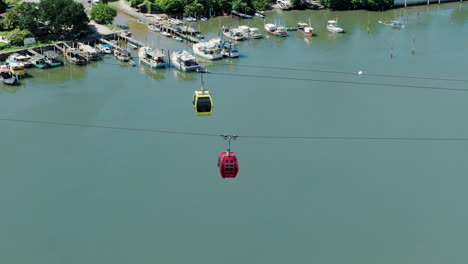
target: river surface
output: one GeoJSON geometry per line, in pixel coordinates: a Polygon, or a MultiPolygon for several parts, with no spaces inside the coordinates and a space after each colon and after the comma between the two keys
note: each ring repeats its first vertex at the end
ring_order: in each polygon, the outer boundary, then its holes
{"type": "MultiPolygon", "coordinates": [[[[291,26],[300,21],[312,23],[318,36],[310,39],[292,31],[286,40],[272,37],[240,43],[242,58],[202,64],[214,74],[205,75],[205,85],[212,93],[215,105],[213,115],[206,117],[195,116],[191,102],[193,91],[201,86],[199,73],[184,74],[171,69],[153,71],[145,68],[121,65],[112,56],[83,67],[69,66],[48,70],[27,70],[34,77],[25,79],[19,87],[0,86],[0,118],[216,134],[241,135],[231,146],[239,157],[240,171],[236,179],[221,179],[215,165],[218,153],[227,149],[227,143],[222,138],[70,126],[0,121],[0,263],[22,264],[145,263],[272,263],[441,264],[465,264],[468,258],[468,141],[405,140],[338,140],[243,138],[242,135],[279,136],[395,137],[430,138],[468,138],[468,91],[443,89],[468,89],[468,4],[464,2],[392,10],[387,12],[273,11],[268,13],[266,21],[291,26]],[[346,34],[333,34],[326,31],[326,21],[337,17],[346,34]],[[371,76],[366,73],[458,79],[462,81],[371,76]],[[338,71],[342,73],[249,67],[244,65],[256,65],[338,71]],[[396,30],[377,22],[399,18],[408,28],[396,30]],[[221,74],[260,75],[271,78],[254,78],[221,74]],[[363,71],[363,75],[345,73],[363,71]]],[[[130,18],[118,15],[115,23],[129,26],[137,39],[168,51],[186,48],[185,44],[161,37],[130,18]]],[[[215,37],[221,25],[245,24],[264,28],[262,19],[238,20],[222,17],[199,23],[201,30],[209,37],[215,37]]]]}

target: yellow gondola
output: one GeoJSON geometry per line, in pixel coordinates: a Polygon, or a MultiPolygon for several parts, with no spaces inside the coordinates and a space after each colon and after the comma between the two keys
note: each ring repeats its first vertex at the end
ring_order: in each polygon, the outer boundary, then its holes
{"type": "Polygon", "coordinates": [[[200,89],[202,90],[195,90],[193,98],[193,103],[196,114],[200,116],[201,115],[211,115],[213,109],[213,105],[212,98],[208,90],[204,89],[200,89]]]}

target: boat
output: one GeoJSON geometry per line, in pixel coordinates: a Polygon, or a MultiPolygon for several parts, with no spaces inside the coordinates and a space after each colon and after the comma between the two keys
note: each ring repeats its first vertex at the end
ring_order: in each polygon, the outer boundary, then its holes
{"type": "Polygon", "coordinates": [[[8,66],[11,71],[11,73],[19,78],[24,78],[25,76],[25,71],[24,64],[23,64],[19,62],[10,62],[8,65],[8,66]]]}
{"type": "Polygon", "coordinates": [[[209,19],[205,17],[200,17],[198,18],[202,21],[206,21],[209,19]]]}
{"type": "Polygon", "coordinates": [[[256,12],[255,15],[256,16],[257,16],[263,19],[264,17],[265,19],[265,15],[264,15],[260,13],[256,12]]]}
{"type": "Polygon", "coordinates": [[[155,50],[149,47],[141,47],[139,50],[138,54],[140,62],[140,64],[142,64],[151,68],[164,68],[166,67],[166,63],[164,59],[164,54],[159,50],[155,50]]]}
{"type": "Polygon", "coordinates": [[[379,21],[381,20],[377,21],[382,24],[396,28],[403,28],[407,25],[402,24],[400,21],[393,20],[389,21],[379,21]]]}
{"type": "Polygon", "coordinates": [[[312,36],[314,35],[313,28],[311,27],[306,23],[299,22],[297,28],[297,30],[301,32],[303,35],[308,36],[312,36]]]}
{"type": "Polygon", "coordinates": [[[337,21],[333,20],[329,20],[328,22],[327,29],[328,30],[335,33],[343,33],[344,31],[343,29],[337,26],[337,21]]]}
{"type": "Polygon", "coordinates": [[[22,63],[25,68],[27,68],[32,67],[32,63],[30,61],[31,57],[27,55],[22,55],[18,53],[13,53],[7,58],[5,62],[7,65],[11,62],[15,62],[22,63]]]}
{"type": "Polygon", "coordinates": [[[181,38],[176,36],[172,36],[173,39],[177,41],[181,42],[184,40],[181,38]]]}
{"type": "Polygon", "coordinates": [[[185,17],[182,19],[188,22],[195,22],[198,20],[196,18],[192,17],[185,17]]]}
{"type": "Polygon", "coordinates": [[[129,40],[127,42],[127,46],[133,49],[138,49],[139,45],[136,43],[129,40]]]}
{"type": "Polygon", "coordinates": [[[235,58],[239,57],[240,54],[238,46],[238,43],[234,42],[231,40],[224,40],[220,38],[214,38],[210,40],[210,42],[215,43],[221,49],[220,53],[224,56],[226,57],[235,58]]]}
{"type": "Polygon", "coordinates": [[[265,30],[269,33],[278,37],[287,37],[288,35],[288,34],[285,29],[286,28],[281,26],[277,26],[274,24],[265,24],[265,30]]]}
{"type": "Polygon", "coordinates": [[[112,54],[112,46],[108,44],[98,44],[94,47],[102,54],[112,54]]]}
{"type": "Polygon", "coordinates": [[[0,81],[8,85],[14,85],[18,83],[18,81],[17,77],[13,75],[11,71],[6,65],[2,65],[0,68],[0,81]]]}
{"type": "Polygon", "coordinates": [[[159,32],[164,36],[169,37],[171,37],[171,34],[167,32],[163,31],[159,32]]]}
{"type": "Polygon", "coordinates": [[[155,24],[149,24],[148,27],[149,30],[155,32],[159,32],[161,31],[160,27],[155,24]]]}
{"type": "Polygon", "coordinates": [[[44,60],[48,65],[50,67],[57,67],[63,65],[63,62],[59,60],[58,59],[58,54],[53,51],[46,51],[44,54],[44,60]]]}
{"type": "Polygon", "coordinates": [[[248,37],[242,32],[237,29],[232,29],[225,27],[223,27],[222,30],[224,36],[228,38],[230,38],[234,40],[239,41],[247,39],[248,37]]]}
{"type": "Polygon", "coordinates": [[[209,42],[200,42],[193,45],[193,50],[194,54],[199,56],[210,60],[215,60],[220,59],[224,56],[221,53],[221,49],[219,43],[217,42],[211,41],[207,41],[209,42]]]}
{"type": "Polygon", "coordinates": [[[87,63],[88,62],[86,58],[81,54],[80,50],[79,50],[75,48],[67,48],[65,52],[65,55],[68,60],[72,63],[78,65],[83,65],[87,63]]]}
{"type": "Polygon", "coordinates": [[[263,36],[262,34],[258,33],[258,28],[251,28],[247,26],[239,26],[238,29],[240,31],[245,35],[249,37],[249,38],[256,39],[262,38],[263,36]]]}
{"type": "Polygon", "coordinates": [[[136,20],[140,23],[145,24],[149,24],[149,22],[145,20],[141,19],[136,20]]]}
{"type": "Polygon", "coordinates": [[[171,62],[175,68],[185,72],[192,71],[197,71],[200,69],[200,65],[197,63],[195,58],[192,54],[185,50],[181,50],[183,51],[176,51],[171,54],[171,62]]]}
{"type": "Polygon", "coordinates": [[[127,62],[131,60],[131,56],[129,52],[125,50],[121,49],[114,49],[114,54],[118,60],[125,62],[127,62]]]}
{"type": "Polygon", "coordinates": [[[171,18],[170,20],[169,18],[169,22],[172,24],[179,25],[184,25],[185,23],[183,21],[176,19],[171,18]]]}
{"type": "Polygon", "coordinates": [[[96,61],[101,59],[99,56],[99,52],[94,48],[89,45],[87,45],[79,43],[79,49],[83,57],[84,57],[89,61],[96,61]]]}
{"type": "Polygon", "coordinates": [[[277,2],[276,2],[279,8],[283,10],[287,10],[291,9],[291,4],[289,0],[277,0],[277,2]]]}
{"type": "Polygon", "coordinates": [[[30,59],[32,60],[30,60],[33,66],[40,69],[48,68],[49,66],[45,60],[46,59],[42,56],[35,56],[30,59]]]}

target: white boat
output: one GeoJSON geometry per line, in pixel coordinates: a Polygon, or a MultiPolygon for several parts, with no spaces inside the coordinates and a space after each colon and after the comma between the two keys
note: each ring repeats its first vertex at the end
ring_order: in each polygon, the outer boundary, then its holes
{"type": "Polygon", "coordinates": [[[173,39],[177,41],[181,42],[184,40],[181,38],[176,36],[172,36],[173,39]]]}
{"type": "Polygon", "coordinates": [[[287,37],[288,35],[287,31],[286,33],[286,28],[281,26],[277,26],[274,24],[265,24],[265,30],[269,33],[278,37],[287,37]]]}
{"type": "Polygon", "coordinates": [[[190,22],[195,22],[198,20],[196,18],[190,17],[187,17],[183,18],[185,21],[190,22]]]}
{"type": "Polygon", "coordinates": [[[210,60],[215,60],[220,59],[224,56],[221,53],[221,49],[218,43],[210,41],[208,42],[200,42],[193,45],[193,50],[194,54],[199,56],[210,60]]]}
{"type": "Polygon", "coordinates": [[[283,10],[289,10],[291,8],[291,4],[289,0],[277,0],[277,2],[276,2],[279,8],[283,10]]]}
{"type": "Polygon", "coordinates": [[[240,31],[245,35],[247,35],[249,38],[258,39],[263,37],[264,36],[259,33],[258,32],[258,28],[251,28],[247,26],[239,26],[238,29],[240,31]]]}
{"type": "Polygon", "coordinates": [[[224,36],[228,38],[230,38],[234,40],[239,41],[244,40],[248,38],[244,33],[239,30],[234,28],[235,29],[226,28],[228,27],[223,27],[222,30],[224,36]]]}
{"type": "Polygon", "coordinates": [[[200,65],[197,63],[195,58],[192,54],[185,50],[181,50],[183,51],[176,51],[171,54],[171,62],[174,67],[180,70],[185,72],[192,71],[196,71],[200,69],[200,65]]]}
{"type": "Polygon", "coordinates": [[[206,21],[209,19],[205,17],[203,17],[198,18],[202,21],[206,21]]]}
{"type": "Polygon", "coordinates": [[[239,57],[240,54],[238,46],[238,43],[234,42],[231,40],[224,40],[220,38],[214,38],[210,40],[210,42],[215,43],[221,49],[220,53],[224,56],[226,57],[235,58],[239,57]]]}
{"type": "Polygon", "coordinates": [[[140,62],[140,64],[142,64],[151,68],[165,68],[166,64],[165,60],[164,59],[164,54],[159,50],[155,50],[149,47],[141,47],[139,50],[138,54],[140,62]]]}
{"type": "Polygon", "coordinates": [[[149,24],[148,27],[149,30],[155,32],[159,32],[161,31],[160,27],[157,26],[153,24],[149,24]]]}
{"type": "Polygon", "coordinates": [[[171,37],[171,34],[167,32],[163,31],[159,32],[164,36],[169,37],[171,37]]]}
{"type": "Polygon", "coordinates": [[[327,29],[332,32],[339,33],[343,33],[344,31],[343,29],[337,26],[337,21],[333,20],[329,20],[328,22],[327,29]]]}
{"type": "Polygon", "coordinates": [[[403,24],[399,21],[394,20],[390,21],[383,21],[383,22],[379,20],[378,22],[385,25],[390,26],[397,28],[403,28],[406,26],[403,24]]]}
{"type": "Polygon", "coordinates": [[[97,44],[95,47],[100,53],[105,54],[112,54],[112,46],[108,44],[97,44]]]}
{"type": "Polygon", "coordinates": [[[257,12],[256,11],[255,16],[257,16],[261,18],[265,18],[265,16],[264,15],[257,12]]]}

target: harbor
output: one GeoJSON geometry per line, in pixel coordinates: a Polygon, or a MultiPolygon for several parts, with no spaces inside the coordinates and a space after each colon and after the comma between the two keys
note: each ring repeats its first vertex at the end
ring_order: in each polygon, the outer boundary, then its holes
{"type": "MultiPolygon", "coordinates": [[[[17,264],[102,263],[252,263],[357,263],[361,264],[428,263],[464,263],[467,186],[468,99],[467,82],[468,4],[464,1],[438,5],[406,7],[383,12],[312,10],[273,10],[265,12],[265,18],[240,19],[229,15],[210,18],[206,21],[185,22],[186,26],[194,25],[204,38],[197,44],[165,36],[132,17],[119,14],[112,23],[126,26],[131,38],[108,37],[62,43],[53,46],[22,51],[33,57],[55,52],[64,65],[41,69],[34,66],[25,70],[29,77],[19,79],[19,85],[0,84],[0,146],[2,220],[0,226],[0,262],[17,264]],[[257,28],[262,37],[236,41],[239,57],[207,58],[213,46],[200,44],[224,37],[222,27],[232,29],[257,28]],[[100,60],[74,65],[64,56],[65,44],[71,49],[86,45],[100,50],[100,60]],[[187,50],[208,73],[180,71],[170,61],[171,54],[187,50]],[[221,179],[218,163],[219,154],[233,151],[237,156],[239,168],[236,179],[221,179]],[[211,97],[210,115],[200,115],[194,104],[194,95],[211,97]],[[113,52],[117,49],[128,51],[136,66],[118,60],[113,52]],[[266,31],[267,24],[285,28],[287,37],[279,37],[266,31]],[[327,27],[331,24],[343,29],[344,33],[333,32],[327,27]],[[167,65],[162,67],[158,57],[163,57],[167,65]],[[239,136],[229,142],[226,135],[239,136]],[[129,47],[128,41],[137,45],[136,49],[129,47]],[[287,30],[299,26],[296,32],[287,30]],[[202,88],[210,93],[199,93],[202,88]]],[[[83,55],[91,58],[92,49],[82,48],[83,55]]]]}

